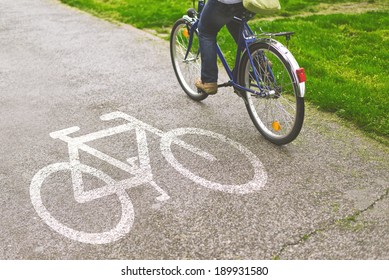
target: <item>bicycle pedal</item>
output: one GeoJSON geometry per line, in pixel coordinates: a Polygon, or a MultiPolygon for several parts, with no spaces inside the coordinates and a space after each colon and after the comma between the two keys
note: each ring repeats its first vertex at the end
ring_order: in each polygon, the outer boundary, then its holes
{"type": "Polygon", "coordinates": [[[218,83],[218,88],[223,87],[227,87],[232,86],[231,82],[225,82],[227,83],[219,84],[218,83]]]}

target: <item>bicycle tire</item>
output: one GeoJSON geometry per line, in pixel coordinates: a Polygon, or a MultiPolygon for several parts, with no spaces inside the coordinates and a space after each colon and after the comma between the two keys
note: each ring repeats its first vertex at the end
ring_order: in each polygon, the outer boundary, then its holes
{"type": "Polygon", "coordinates": [[[204,100],[209,95],[203,92],[199,92],[195,85],[195,81],[201,76],[201,61],[199,47],[199,42],[197,32],[193,32],[193,41],[191,49],[186,60],[185,57],[189,44],[190,34],[190,29],[191,23],[184,19],[179,19],[174,25],[171,32],[170,43],[170,51],[173,68],[178,81],[181,87],[190,98],[196,101],[204,100]]]}
{"type": "Polygon", "coordinates": [[[254,70],[259,74],[261,86],[265,87],[270,90],[274,90],[274,97],[261,97],[246,91],[244,95],[247,110],[253,123],[260,133],[269,141],[277,145],[284,145],[293,141],[300,134],[304,119],[304,101],[299,82],[295,76],[295,71],[299,68],[297,63],[289,51],[281,44],[273,40],[261,40],[250,45],[249,49],[255,66],[253,70],[247,50],[244,52],[239,68],[239,84],[247,88],[251,88],[258,91],[258,87],[256,82],[252,82],[254,70]]]}
{"type": "MultiPolygon", "coordinates": [[[[33,178],[30,187],[30,195],[31,201],[36,211],[43,221],[51,228],[58,233],[70,239],[84,243],[97,244],[106,244],[120,239],[126,235],[131,229],[134,219],[134,212],[133,205],[128,195],[124,189],[118,189],[116,194],[122,206],[122,216],[116,227],[109,231],[98,233],[93,233],[76,230],[65,225],[53,217],[43,204],[41,193],[41,188],[44,180],[52,174],[59,171],[68,170],[72,171],[75,167],[68,162],[62,162],[49,165],[38,171],[33,178]]],[[[108,185],[112,185],[117,182],[101,171],[83,164],[79,164],[76,168],[81,172],[90,174],[105,182],[108,185]]],[[[98,196],[103,198],[103,195],[98,196]]]]}
{"type": "Polygon", "coordinates": [[[204,187],[229,193],[242,194],[251,193],[260,189],[267,183],[267,174],[262,163],[252,152],[242,145],[223,135],[202,129],[192,128],[177,128],[179,129],[174,129],[164,134],[161,138],[160,144],[162,153],[165,158],[179,173],[196,183],[204,187]],[[216,139],[228,144],[242,153],[250,162],[253,168],[254,174],[252,179],[244,184],[236,185],[221,184],[221,183],[211,181],[195,174],[186,168],[178,161],[171,150],[171,146],[177,138],[179,136],[185,135],[186,134],[194,134],[206,136],[216,139]]]}

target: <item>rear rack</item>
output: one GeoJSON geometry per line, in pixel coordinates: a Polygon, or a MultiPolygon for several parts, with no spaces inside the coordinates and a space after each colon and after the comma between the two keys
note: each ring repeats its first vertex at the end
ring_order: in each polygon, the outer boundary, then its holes
{"type": "Polygon", "coordinates": [[[283,32],[273,33],[263,32],[259,34],[259,36],[276,37],[285,36],[287,41],[289,41],[291,37],[295,32],[291,31],[292,32],[283,32]]]}

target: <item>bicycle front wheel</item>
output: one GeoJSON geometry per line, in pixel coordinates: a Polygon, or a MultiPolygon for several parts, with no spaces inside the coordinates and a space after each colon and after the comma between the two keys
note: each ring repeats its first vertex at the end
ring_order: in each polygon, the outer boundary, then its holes
{"type": "Polygon", "coordinates": [[[182,88],[190,98],[196,101],[200,101],[206,98],[208,95],[203,92],[199,92],[195,86],[195,80],[201,76],[201,62],[198,36],[195,31],[191,36],[190,32],[191,23],[184,19],[180,19],[175,24],[172,29],[170,41],[170,50],[173,67],[177,78],[182,88]],[[190,44],[190,39],[192,35],[192,44],[190,44]],[[190,47],[190,50],[187,55],[188,47],[190,47]]]}
{"type": "Polygon", "coordinates": [[[254,73],[257,74],[259,84],[262,89],[269,94],[266,97],[246,91],[245,96],[247,110],[255,126],[264,137],[271,142],[278,145],[284,145],[294,140],[299,134],[303,124],[304,116],[304,100],[300,85],[295,76],[295,72],[298,68],[297,63],[284,46],[277,42],[268,40],[270,41],[258,41],[250,46],[250,52],[253,64],[251,62],[248,54],[246,51],[242,58],[239,71],[239,83],[243,86],[258,92],[260,91],[254,73]]]}

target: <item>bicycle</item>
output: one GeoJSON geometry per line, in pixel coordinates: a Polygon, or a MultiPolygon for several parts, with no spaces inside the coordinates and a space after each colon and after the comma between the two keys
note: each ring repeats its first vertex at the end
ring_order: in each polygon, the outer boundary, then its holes
{"type": "Polygon", "coordinates": [[[103,244],[113,242],[125,236],[130,230],[134,221],[134,211],[132,202],[126,190],[140,185],[149,184],[160,194],[155,199],[161,202],[168,200],[170,197],[153,179],[147,142],[146,131],[161,137],[160,149],[167,162],[181,174],[196,183],[209,189],[238,194],[244,194],[256,191],[263,187],[268,179],[262,164],[256,156],[242,145],[222,135],[209,131],[193,128],[180,128],[164,132],[133,117],[122,112],[113,112],[101,116],[101,120],[108,121],[119,119],[125,120],[127,123],[76,137],[70,137],[69,135],[78,131],[80,127],[72,127],[50,133],[51,138],[62,140],[68,144],[69,162],[53,163],[39,170],[32,179],[30,187],[30,195],[32,203],[39,216],[55,231],[71,239],[81,242],[95,244],[103,244]],[[72,182],[74,198],[77,203],[86,203],[109,196],[116,195],[121,205],[121,215],[120,220],[113,229],[103,232],[87,232],[75,229],[57,220],[45,206],[41,194],[42,185],[52,174],[70,170],[72,182]],[[187,166],[180,163],[174,155],[171,146],[176,145],[204,159],[205,164],[218,160],[213,155],[183,141],[178,137],[194,134],[209,137],[220,141],[239,151],[250,162],[254,173],[250,181],[237,185],[229,185],[211,181],[190,171],[187,166]],[[135,131],[136,137],[138,156],[128,158],[124,163],[90,146],[86,143],[128,131],[135,131]],[[81,163],[80,158],[80,150],[87,153],[133,176],[119,181],[112,178],[101,170],[81,163]],[[106,183],[102,186],[90,189],[85,188],[83,174],[88,174],[106,183]]]}
{"type": "MultiPolygon", "coordinates": [[[[218,44],[217,49],[217,54],[230,80],[217,86],[220,87],[233,87],[236,94],[243,99],[251,119],[255,126],[264,138],[277,145],[282,145],[292,142],[300,133],[304,119],[304,100],[306,75],[303,67],[301,69],[289,49],[273,38],[284,36],[288,43],[294,32],[265,33],[261,30],[260,34],[255,34],[248,24],[248,19],[254,15],[248,13],[241,18],[234,17],[235,21],[241,24],[241,31],[236,53],[234,67],[229,66],[218,44]]],[[[171,32],[170,43],[170,51],[174,72],[182,88],[189,97],[196,101],[204,100],[208,95],[195,87],[195,80],[200,77],[201,60],[197,28],[202,9],[205,5],[205,0],[199,0],[197,11],[195,7],[195,1],[193,1],[193,8],[188,9],[187,14],[175,22],[171,32]]]]}

